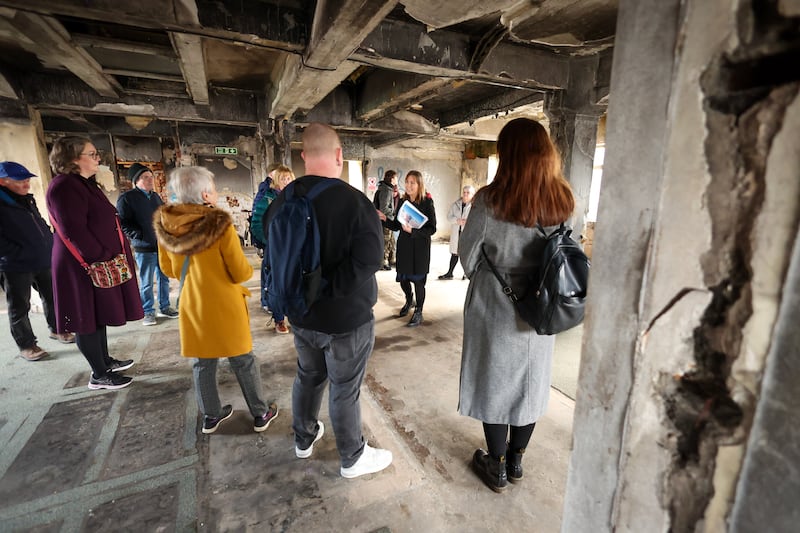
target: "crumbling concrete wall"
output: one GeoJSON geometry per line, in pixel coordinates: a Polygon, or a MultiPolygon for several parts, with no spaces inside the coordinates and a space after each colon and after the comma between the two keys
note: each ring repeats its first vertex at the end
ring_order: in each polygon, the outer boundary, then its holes
{"type": "MultiPolygon", "coordinates": [[[[800,24],[771,3],[723,0],[661,1],[621,1],[612,82],[604,188],[601,194],[583,359],[577,396],[574,447],[565,502],[563,531],[726,531],[736,500],[760,506],[753,484],[739,482],[743,463],[752,451],[747,436],[762,429],[754,419],[757,407],[771,404],[773,397],[785,398],[779,385],[762,388],[770,347],[780,342],[775,326],[786,287],[786,275],[800,221],[800,158],[797,139],[800,135],[800,73],[796,68],[800,24]],[[648,27],[658,21],[662,33],[648,36],[648,27]],[[650,193],[650,199],[630,189],[642,187],[650,193]],[[664,120],[662,132],[653,127],[664,120]]],[[[800,474],[781,484],[786,503],[800,497],[800,474]]],[[[773,474],[796,467],[777,454],[772,457],[773,474]]],[[[798,412],[797,400],[780,411],[798,412]]],[[[775,509],[791,510],[791,505],[772,505],[775,509]]],[[[770,363],[781,364],[780,353],[770,363]]],[[[774,503],[775,495],[760,496],[774,503]]]]}
{"type": "Polygon", "coordinates": [[[45,193],[52,176],[40,121],[39,114],[33,110],[31,120],[0,120],[0,161],[13,161],[21,164],[38,177],[31,180],[31,192],[34,196],[38,208],[44,217],[47,218],[47,213],[45,201],[45,193]]]}

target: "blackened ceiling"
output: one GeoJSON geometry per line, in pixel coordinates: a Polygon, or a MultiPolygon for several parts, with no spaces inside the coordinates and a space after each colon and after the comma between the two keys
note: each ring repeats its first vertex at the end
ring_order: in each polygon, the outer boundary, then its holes
{"type": "Polygon", "coordinates": [[[327,122],[376,146],[412,137],[481,137],[471,126],[476,121],[552,100],[575,101],[558,96],[569,90],[577,71],[592,74],[593,98],[584,105],[601,105],[607,93],[618,0],[410,0],[403,2],[368,0],[140,0],[136,1],[0,0],[0,111],[7,118],[27,118],[31,107],[41,113],[44,130],[160,136],[180,125],[203,125],[272,135],[287,123],[291,135],[311,120],[327,122]]]}

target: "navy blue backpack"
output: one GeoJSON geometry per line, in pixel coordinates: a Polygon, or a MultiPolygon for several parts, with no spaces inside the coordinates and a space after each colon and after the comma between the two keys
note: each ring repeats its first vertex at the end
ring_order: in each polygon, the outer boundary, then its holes
{"type": "Polygon", "coordinates": [[[269,308],[276,314],[283,314],[291,318],[304,316],[318,297],[323,286],[320,259],[320,238],[319,229],[312,202],[315,197],[340,180],[327,178],[316,184],[303,196],[295,194],[295,182],[290,183],[283,191],[284,201],[270,222],[267,232],[267,245],[265,251],[267,300],[269,308]]]}

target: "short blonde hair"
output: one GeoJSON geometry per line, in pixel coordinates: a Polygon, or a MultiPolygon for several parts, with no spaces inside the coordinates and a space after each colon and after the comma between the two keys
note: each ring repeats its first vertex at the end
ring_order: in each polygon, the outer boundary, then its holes
{"type": "Polygon", "coordinates": [[[279,176],[288,175],[290,176],[290,181],[295,179],[295,175],[291,168],[287,166],[283,165],[279,165],[274,169],[273,180],[277,180],[279,176]]]}

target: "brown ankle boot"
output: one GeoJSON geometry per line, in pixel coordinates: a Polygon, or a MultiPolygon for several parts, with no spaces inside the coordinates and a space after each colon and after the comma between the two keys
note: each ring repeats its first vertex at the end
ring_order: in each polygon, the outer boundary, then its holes
{"type": "Polygon", "coordinates": [[[496,492],[501,493],[507,488],[507,482],[506,461],[504,455],[497,459],[492,458],[487,452],[482,449],[478,449],[474,454],[471,466],[476,473],[489,488],[496,492]]]}
{"type": "Polygon", "coordinates": [[[520,482],[523,478],[522,457],[526,449],[522,448],[517,450],[512,450],[508,448],[506,454],[507,460],[506,468],[508,481],[515,483],[520,482]]]}

